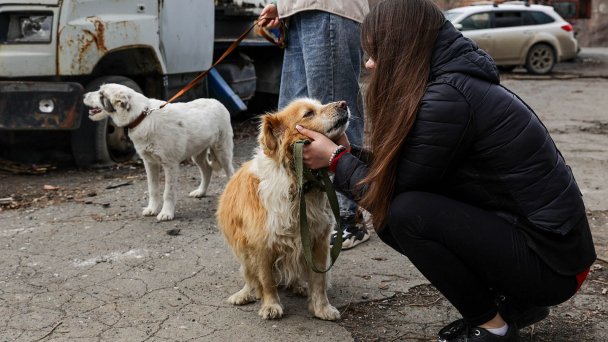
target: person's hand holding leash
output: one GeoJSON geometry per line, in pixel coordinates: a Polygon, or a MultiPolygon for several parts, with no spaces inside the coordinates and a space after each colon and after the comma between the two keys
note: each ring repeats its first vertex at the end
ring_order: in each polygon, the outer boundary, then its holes
{"type": "Polygon", "coordinates": [[[265,27],[271,29],[278,28],[280,24],[280,20],[278,15],[277,6],[271,3],[264,8],[260,14],[258,24],[261,27],[265,27]]]}
{"type": "Polygon", "coordinates": [[[339,145],[343,146],[348,150],[350,150],[350,144],[345,133],[341,135],[335,143],[323,134],[307,129],[301,126],[297,125],[296,128],[300,133],[310,138],[311,142],[304,147],[303,154],[303,162],[305,167],[312,169],[316,169],[328,167],[330,158],[339,145]]]}

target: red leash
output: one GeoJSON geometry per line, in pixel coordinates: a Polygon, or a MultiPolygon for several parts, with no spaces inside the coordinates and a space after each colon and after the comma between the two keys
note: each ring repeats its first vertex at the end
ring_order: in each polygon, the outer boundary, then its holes
{"type": "MultiPolygon", "coordinates": [[[[253,25],[252,25],[235,40],[215,63],[208,69],[201,73],[185,86],[165,103],[158,108],[160,109],[181,96],[188,91],[205,77],[207,76],[211,69],[212,69],[225,59],[228,55],[236,49],[242,40],[246,38],[253,28],[258,24],[259,20],[256,20],[253,25]]],[[[273,44],[283,48],[285,47],[285,29],[284,24],[281,20],[280,28],[281,32],[279,39],[276,41],[270,36],[264,27],[260,27],[258,32],[266,39],[273,44]]],[[[263,19],[274,19],[272,18],[260,18],[263,19]]]]}

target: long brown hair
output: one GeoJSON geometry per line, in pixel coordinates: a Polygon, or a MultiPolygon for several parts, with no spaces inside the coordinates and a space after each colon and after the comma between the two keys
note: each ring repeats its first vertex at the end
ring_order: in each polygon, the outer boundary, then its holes
{"type": "Polygon", "coordinates": [[[362,47],[377,66],[371,73],[365,96],[366,104],[366,130],[369,134],[366,141],[373,152],[367,176],[361,181],[361,185],[367,185],[367,191],[361,200],[361,205],[369,210],[372,215],[375,229],[381,229],[386,222],[391,200],[394,194],[399,153],[407,135],[414,123],[421,99],[425,92],[429,78],[431,57],[437,34],[445,19],[440,9],[430,0],[384,0],[373,7],[363,22],[361,34],[362,47]]]}

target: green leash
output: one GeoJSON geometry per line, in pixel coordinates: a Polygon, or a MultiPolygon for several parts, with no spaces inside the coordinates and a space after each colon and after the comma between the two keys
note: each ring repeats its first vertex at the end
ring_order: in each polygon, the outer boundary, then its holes
{"type": "Polygon", "coordinates": [[[329,271],[338,257],[342,248],[343,236],[342,228],[340,224],[340,215],[338,202],[335,190],[326,169],[320,169],[316,171],[321,175],[321,180],[316,177],[310,169],[304,168],[303,163],[303,147],[309,141],[297,141],[293,147],[294,160],[298,186],[299,204],[300,213],[299,218],[300,232],[304,256],[310,268],[317,273],[325,273],[329,271]],[[312,245],[306,211],[306,205],[304,195],[305,186],[310,184],[319,187],[326,193],[332,210],[336,220],[336,229],[338,234],[330,251],[331,262],[329,266],[326,270],[319,270],[314,263],[312,256],[312,245]]]}

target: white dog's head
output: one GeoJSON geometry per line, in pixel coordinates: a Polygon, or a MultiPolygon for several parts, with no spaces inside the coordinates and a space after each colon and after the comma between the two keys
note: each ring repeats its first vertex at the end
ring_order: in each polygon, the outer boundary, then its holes
{"type": "Polygon", "coordinates": [[[141,102],[133,101],[137,98],[143,96],[132,89],[123,85],[110,83],[102,85],[98,91],[89,92],[84,95],[84,104],[92,109],[89,110],[89,118],[94,121],[100,121],[109,116],[117,126],[122,127],[127,125],[133,121],[141,112],[145,108],[141,108],[141,102]]]}

